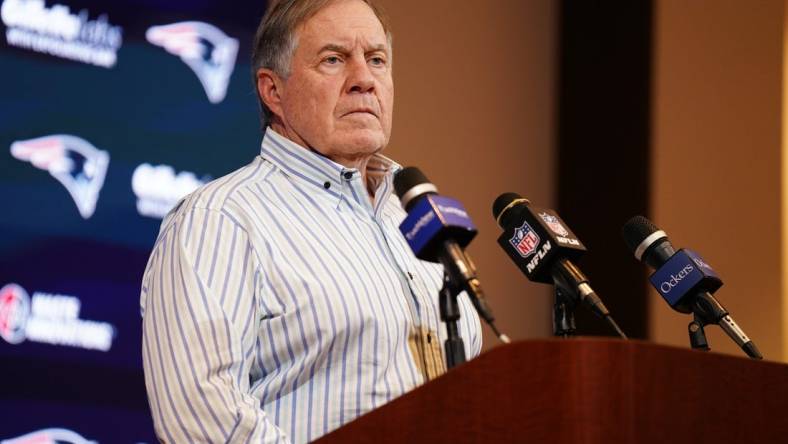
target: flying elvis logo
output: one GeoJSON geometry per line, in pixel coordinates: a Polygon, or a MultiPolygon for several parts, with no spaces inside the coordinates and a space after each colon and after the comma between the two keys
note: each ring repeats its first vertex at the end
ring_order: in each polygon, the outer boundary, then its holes
{"type": "Polygon", "coordinates": [[[0,440],[0,444],[96,444],[96,441],[88,440],[74,431],[62,428],[48,428],[35,431],[15,438],[0,440]]]}
{"type": "Polygon", "coordinates": [[[238,40],[228,36],[216,27],[207,23],[191,21],[151,27],[146,32],[146,39],[152,44],[162,47],[170,53],[180,57],[182,61],[194,71],[202,85],[210,102],[215,104],[221,102],[225,97],[230,78],[233,71],[238,49],[238,40]]]}
{"type": "Polygon", "coordinates": [[[100,191],[103,185],[110,158],[108,153],[98,149],[84,139],[71,135],[60,134],[13,142],[10,148],[12,156],[19,160],[29,162],[35,167],[47,171],[65,187],[73,199],[81,216],[85,219],[91,218],[95,210],[100,191]]]}

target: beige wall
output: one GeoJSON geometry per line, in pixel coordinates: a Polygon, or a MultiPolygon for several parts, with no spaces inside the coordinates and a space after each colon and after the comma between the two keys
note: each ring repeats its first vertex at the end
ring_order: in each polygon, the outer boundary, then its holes
{"type": "MultiPolygon", "coordinates": [[[[788,318],[788,305],[782,302],[782,243],[781,166],[784,0],[656,0],[655,11],[653,102],[652,219],[669,234],[676,247],[690,247],[701,253],[722,276],[726,284],[716,295],[769,359],[787,360],[783,318],[788,318]]],[[[518,339],[550,335],[550,289],[527,282],[494,243],[499,232],[490,215],[491,202],[501,191],[516,191],[545,206],[555,206],[553,183],[557,25],[558,3],[550,0],[498,1],[494,9],[484,2],[382,0],[394,27],[396,103],[394,134],[388,153],[403,164],[420,166],[444,193],[464,201],[481,232],[470,248],[502,328],[518,339]]],[[[672,311],[654,291],[650,294],[651,340],[687,347],[686,325],[691,318],[672,311]]],[[[716,326],[707,328],[708,337],[715,351],[742,354],[716,326]]],[[[487,348],[495,344],[489,335],[485,335],[487,348]]]]}
{"type": "MultiPolygon", "coordinates": [[[[652,213],[655,223],[667,232],[676,247],[689,247],[699,252],[721,275],[726,284],[716,294],[768,359],[779,360],[788,358],[784,353],[781,249],[781,147],[782,59],[784,23],[784,0],[658,0],[655,4],[653,143],[653,190],[652,213]]],[[[651,338],[656,342],[688,346],[686,327],[691,318],[672,311],[656,293],[650,294],[651,314],[651,338]]],[[[708,327],[707,335],[713,350],[740,355],[739,349],[716,327],[708,327]]]]}
{"type": "MultiPolygon", "coordinates": [[[[719,271],[726,284],[716,295],[769,359],[787,359],[788,342],[782,332],[788,304],[782,302],[782,243],[781,166],[784,0],[656,0],[655,5],[653,104],[653,180],[652,219],[668,232],[675,246],[696,249],[719,271]]],[[[555,206],[553,183],[557,27],[557,1],[498,1],[494,9],[484,2],[382,0],[394,27],[396,103],[394,134],[388,153],[403,164],[420,166],[444,193],[464,201],[481,232],[470,248],[502,328],[518,339],[550,335],[550,289],[527,282],[494,243],[499,232],[490,215],[491,202],[501,191],[516,191],[545,206],[555,206]]],[[[671,311],[655,292],[650,293],[652,341],[687,347],[686,325],[690,317],[671,311]]],[[[727,353],[742,354],[716,326],[707,331],[713,349],[727,353]]],[[[485,336],[487,348],[495,343],[489,335],[485,336]]]]}
{"type": "MultiPolygon", "coordinates": [[[[465,204],[480,232],[469,249],[476,264],[501,328],[515,338],[545,337],[551,334],[550,313],[551,296],[548,288],[528,282],[498,247],[496,239],[500,231],[491,216],[491,203],[503,191],[516,191],[545,206],[555,206],[552,187],[554,152],[553,130],[555,109],[554,100],[557,2],[550,0],[497,0],[493,8],[489,2],[440,0],[383,0],[382,4],[391,19],[394,32],[394,73],[396,97],[393,136],[387,154],[401,163],[420,167],[444,194],[457,198],[465,204]]],[[[485,326],[485,347],[496,345],[485,326]]]]}

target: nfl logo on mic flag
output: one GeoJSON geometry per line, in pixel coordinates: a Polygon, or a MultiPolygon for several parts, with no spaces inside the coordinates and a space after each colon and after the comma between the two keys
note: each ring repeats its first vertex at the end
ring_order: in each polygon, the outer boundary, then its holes
{"type": "Polygon", "coordinates": [[[524,222],[523,225],[516,229],[513,236],[509,241],[515,248],[520,255],[525,258],[531,255],[535,252],[540,240],[539,236],[535,232],[527,222],[524,222]]]}
{"type": "Polygon", "coordinates": [[[568,236],[569,234],[568,230],[563,226],[556,216],[544,212],[538,214],[547,225],[550,230],[554,233],[560,236],[568,236]]]}

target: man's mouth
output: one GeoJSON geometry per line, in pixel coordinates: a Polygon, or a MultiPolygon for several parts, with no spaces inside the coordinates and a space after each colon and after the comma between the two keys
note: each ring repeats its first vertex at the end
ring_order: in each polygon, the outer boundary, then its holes
{"type": "Polygon", "coordinates": [[[358,108],[356,109],[350,110],[350,111],[344,114],[344,116],[361,115],[370,115],[376,117],[378,117],[376,112],[370,108],[358,108]]]}

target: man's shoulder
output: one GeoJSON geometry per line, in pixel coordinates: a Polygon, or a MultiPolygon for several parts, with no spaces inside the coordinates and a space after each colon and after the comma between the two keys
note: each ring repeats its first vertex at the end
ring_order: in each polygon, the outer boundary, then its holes
{"type": "Polygon", "coordinates": [[[179,201],[164,220],[198,209],[219,212],[226,212],[230,202],[235,202],[239,193],[248,188],[265,181],[274,169],[273,165],[257,156],[252,162],[228,174],[213,180],[200,187],[179,201]]]}

